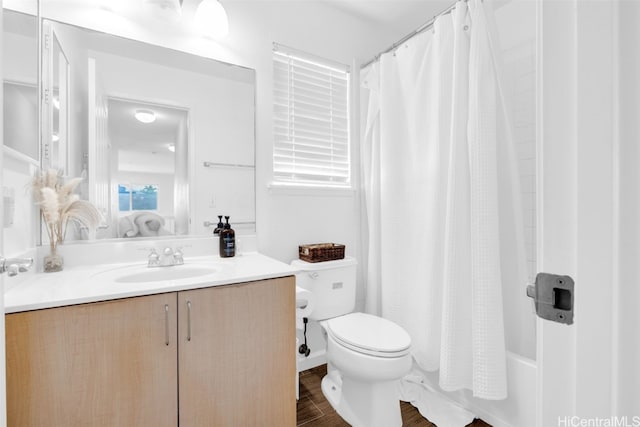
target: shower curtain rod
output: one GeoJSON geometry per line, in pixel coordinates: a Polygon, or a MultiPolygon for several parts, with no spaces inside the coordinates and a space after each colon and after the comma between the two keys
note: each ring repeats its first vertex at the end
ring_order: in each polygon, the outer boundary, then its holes
{"type": "MultiPolygon", "coordinates": [[[[384,54],[393,51],[405,42],[417,35],[432,27],[436,19],[441,16],[451,12],[456,6],[458,2],[456,2],[451,5],[436,15],[431,19],[425,23],[409,34],[408,34],[393,44],[385,50],[376,55],[370,60],[360,67],[360,69],[363,69],[375,62],[384,54]]],[[[461,1],[466,2],[469,0],[458,0],[461,1]]]]}

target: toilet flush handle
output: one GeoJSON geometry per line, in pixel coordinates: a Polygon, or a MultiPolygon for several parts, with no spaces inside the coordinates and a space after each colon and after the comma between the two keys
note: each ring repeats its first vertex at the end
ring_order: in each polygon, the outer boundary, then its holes
{"type": "Polygon", "coordinates": [[[310,278],[315,280],[316,279],[320,276],[319,275],[317,272],[310,272],[312,273],[308,273],[308,274],[310,278]]]}

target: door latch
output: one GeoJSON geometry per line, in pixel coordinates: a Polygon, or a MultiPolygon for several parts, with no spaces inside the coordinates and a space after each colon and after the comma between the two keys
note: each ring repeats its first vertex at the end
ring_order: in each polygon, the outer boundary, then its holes
{"type": "Polygon", "coordinates": [[[533,298],[537,315],[541,318],[569,325],[573,324],[574,306],[574,280],[569,276],[565,276],[546,273],[540,273],[536,276],[535,285],[529,285],[526,292],[529,297],[533,298]]]}

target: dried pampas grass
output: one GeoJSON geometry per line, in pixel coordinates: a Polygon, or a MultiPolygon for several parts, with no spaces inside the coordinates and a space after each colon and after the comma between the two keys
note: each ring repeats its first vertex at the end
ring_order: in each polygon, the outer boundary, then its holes
{"type": "Polygon", "coordinates": [[[43,221],[46,226],[52,253],[54,253],[58,244],[64,241],[69,221],[76,222],[87,227],[95,229],[100,221],[100,214],[92,203],[81,199],[73,192],[83,178],[73,178],[65,182],[61,172],[55,169],[49,169],[35,174],[31,184],[33,196],[40,209],[43,221]]]}

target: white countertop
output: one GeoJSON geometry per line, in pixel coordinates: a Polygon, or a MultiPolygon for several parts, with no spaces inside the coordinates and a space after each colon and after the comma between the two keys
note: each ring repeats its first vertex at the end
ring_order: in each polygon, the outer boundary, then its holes
{"type": "MultiPolygon", "coordinates": [[[[191,266],[212,266],[218,270],[213,273],[192,278],[146,282],[122,283],[114,281],[114,277],[134,265],[130,263],[108,264],[72,267],[56,273],[40,273],[36,274],[5,293],[5,313],[10,313],[78,304],[193,289],[294,275],[297,270],[286,264],[255,252],[250,252],[231,258],[221,258],[217,256],[202,256],[185,258],[185,266],[157,267],[153,269],[178,269],[191,266]]],[[[135,264],[146,269],[144,263],[135,264]]]]}

